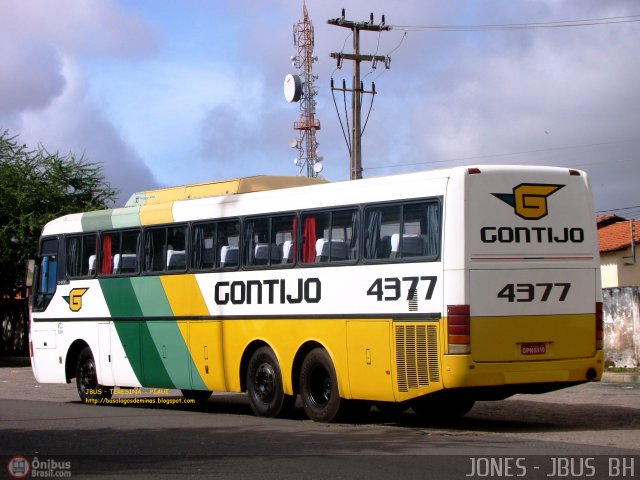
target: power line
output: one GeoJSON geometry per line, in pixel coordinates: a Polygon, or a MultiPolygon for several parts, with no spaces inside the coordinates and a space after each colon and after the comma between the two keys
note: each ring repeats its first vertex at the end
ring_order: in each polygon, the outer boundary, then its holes
{"type": "Polygon", "coordinates": [[[443,160],[428,161],[407,163],[368,167],[364,170],[372,170],[379,169],[421,165],[443,163],[484,159],[489,158],[514,156],[527,154],[542,153],[581,148],[586,148],[607,145],[612,145],[625,142],[609,141],[611,142],[602,142],[590,144],[557,147],[542,149],[536,149],[525,151],[502,153],[480,155],[443,160]]]}
{"type": "Polygon", "coordinates": [[[533,29],[554,28],[564,28],[627,23],[640,22],[640,15],[627,15],[629,16],[608,17],[589,19],[573,20],[550,22],[517,23],[505,24],[456,25],[398,25],[390,26],[390,29],[408,31],[445,32],[465,32],[488,31],[533,29]]]}
{"type": "Polygon", "coordinates": [[[614,212],[630,210],[636,209],[640,208],[640,205],[636,205],[638,206],[627,207],[612,209],[596,211],[596,213],[601,213],[614,212]]]}
{"type": "MultiPolygon", "coordinates": [[[[361,141],[363,130],[361,123],[362,94],[376,95],[374,83],[370,91],[365,90],[360,73],[360,62],[372,62],[373,70],[378,62],[383,63],[386,69],[390,67],[390,56],[366,55],[360,53],[360,32],[379,32],[378,47],[379,49],[379,39],[381,31],[388,31],[389,27],[385,23],[385,16],[382,15],[380,24],[375,24],[372,12],[368,22],[358,22],[345,19],[345,8],[339,18],[326,20],[329,25],[347,28],[351,30],[353,37],[353,54],[337,53],[330,53],[331,57],[337,60],[337,69],[341,68],[343,60],[353,61],[353,72],[351,88],[347,88],[343,81],[343,88],[335,88],[332,77],[331,82],[332,95],[336,91],[342,91],[346,109],[346,93],[350,91],[352,102],[352,118],[350,147],[350,180],[362,178],[362,160],[361,141]]],[[[345,110],[348,125],[348,116],[345,110]]]]}

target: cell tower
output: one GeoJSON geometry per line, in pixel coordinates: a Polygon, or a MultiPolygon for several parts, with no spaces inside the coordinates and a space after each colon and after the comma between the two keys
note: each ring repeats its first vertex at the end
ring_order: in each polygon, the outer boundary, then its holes
{"type": "Polygon", "coordinates": [[[314,41],[314,31],[312,23],[309,18],[306,4],[303,0],[303,20],[293,25],[293,34],[294,44],[298,49],[297,56],[291,56],[292,66],[298,70],[298,74],[290,74],[285,77],[284,86],[285,99],[289,102],[299,102],[300,108],[300,114],[299,121],[294,122],[294,130],[299,131],[298,138],[290,141],[288,145],[298,150],[298,154],[294,161],[298,169],[298,176],[306,169],[307,177],[317,177],[323,169],[322,157],[318,156],[318,143],[316,139],[316,131],[320,129],[320,122],[315,117],[316,102],[314,97],[318,94],[313,82],[319,78],[312,73],[313,63],[319,59],[313,55],[314,41]]]}

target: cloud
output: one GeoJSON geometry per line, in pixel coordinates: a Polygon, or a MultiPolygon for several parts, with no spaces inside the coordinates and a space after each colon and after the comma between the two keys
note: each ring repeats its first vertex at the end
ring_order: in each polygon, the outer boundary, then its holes
{"type": "Polygon", "coordinates": [[[117,130],[87,98],[86,84],[80,69],[69,60],[64,63],[63,74],[66,80],[66,87],[63,94],[55,98],[47,108],[23,113],[21,139],[31,144],[42,143],[49,151],[72,152],[79,156],[84,155],[87,161],[103,164],[103,173],[112,186],[120,191],[118,204],[123,204],[133,192],[157,187],[158,185],[150,169],[141,158],[128,144],[117,130]]]}
{"type": "Polygon", "coordinates": [[[3,13],[0,17],[0,81],[0,124],[31,145],[42,143],[47,149],[86,155],[87,161],[104,162],[104,171],[110,183],[121,191],[121,198],[144,186],[158,185],[149,169],[99,108],[89,101],[83,62],[102,57],[130,61],[143,57],[154,51],[154,34],[135,13],[126,11],[113,1],[103,0],[88,2],[80,0],[66,0],[54,2],[42,2],[35,0],[8,0],[3,3],[3,13]]]}
{"type": "MultiPolygon", "coordinates": [[[[64,151],[74,145],[95,159],[104,159],[114,166],[106,169],[127,189],[155,181],[144,160],[162,182],[176,184],[265,173],[297,174],[287,141],[297,135],[291,126],[298,117],[298,105],[285,104],[281,84],[286,73],[295,73],[288,57],[296,54],[291,27],[302,17],[302,7],[283,0],[255,3],[250,8],[234,2],[197,2],[130,3],[130,11],[114,0],[46,2],[6,0],[0,26],[0,60],[11,67],[0,71],[0,122],[28,133],[34,141],[49,139],[64,151]],[[131,175],[123,177],[117,173],[130,169],[131,175]]],[[[375,80],[377,92],[363,141],[363,165],[368,176],[470,163],[519,163],[560,165],[584,168],[591,174],[598,209],[635,205],[629,178],[636,178],[638,139],[635,131],[640,121],[640,62],[635,51],[640,37],[636,23],[575,28],[445,33],[407,32],[397,28],[385,33],[361,32],[361,53],[391,54],[391,69],[371,71],[368,62],[361,65],[366,88],[375,80]]],[[[481,6],[460,0],[431,2],[426,9],[420,0],[408,0],[392,8],[386,0],[357,0],[347,6],[346,18],[365,22],[373,11],[376,23],[384,12],[388,25],[446,25],[538,22],[633,15],[636,1],[605,2],[586,0],[578,6],[567,0],[525,0],[518,2],[487,0],[481,6]]],[[[338,71],[330,52],[352,52],[350,30],[327,25],[326,19],[339,17],[343,4],[333,1],[306,1],[314,25],[318,105],[320,154],[326,158],[323,175],[332,180],[348,179],[348,156],[329,85],[330,80],[351,82],[351,62],[338,71]]],[[[345,123],[342,93],[336,93],[338,109],[345,123]]],[[[367,114],[370,98],[364,96],[363,117],[367,114]]]]}

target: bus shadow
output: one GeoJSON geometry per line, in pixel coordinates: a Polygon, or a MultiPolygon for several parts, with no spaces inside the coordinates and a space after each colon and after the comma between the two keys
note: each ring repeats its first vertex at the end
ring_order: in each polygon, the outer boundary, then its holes
{"type": "MultiPolygon", "coordinates": [[[[370,410],[340,417],[338,423],[349,425],[385,425],[403,428],[415,428],[464,432],[511,433],[529,433],[604,430],[640,430],[640,409],[620,407],[605,407],[601,404],[565,404],[518,400],[477,402],[473,409],[464,417],[453,419],[438,418],[436,411],[433,418],[424,418],[417,415],[410,409],[405,412],[392,414],[384,412],[373,406],[370,410]]],[[[181,397],[141,397],[136,399],[135,403],[119,402],[108,403],[109,406],[213,414],[248,416],[254,415],[246,395],[239,393],[215,394],[205,402],[189,403],[181,397]]],[[[292,421],[309,421],[299,399],[294,408],[281,418],[292,421]]]]}

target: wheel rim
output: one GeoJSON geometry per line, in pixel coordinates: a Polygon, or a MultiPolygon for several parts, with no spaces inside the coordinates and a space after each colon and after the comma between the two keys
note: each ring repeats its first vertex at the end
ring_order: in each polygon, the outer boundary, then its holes
{"type": "Polygon", "coordinates": [[[268,403],[272,400],[275,389],[275,371],[272,365],[263,362],[257,369],[254,378],[254,390],[257,397],[259,399],[263,402],[268,403]]]}
{"type": "Polygon", "coordinates": [[[97,384],[97,379],[96,375],[94,362],[92,360],[88,360],[84,362],[80,370],[80,386],[83,394],[86,394],[87,389],[95,388],[97,384]]]}
{"type": "Polygon", "coordinates": [[[309,391],[311,399],[317,406],[322,407],[328,404],[332,394],[332,385],[331,378],[328,373],[324,368],[318,367],[311,372],[309,387],[309,391]]]}

